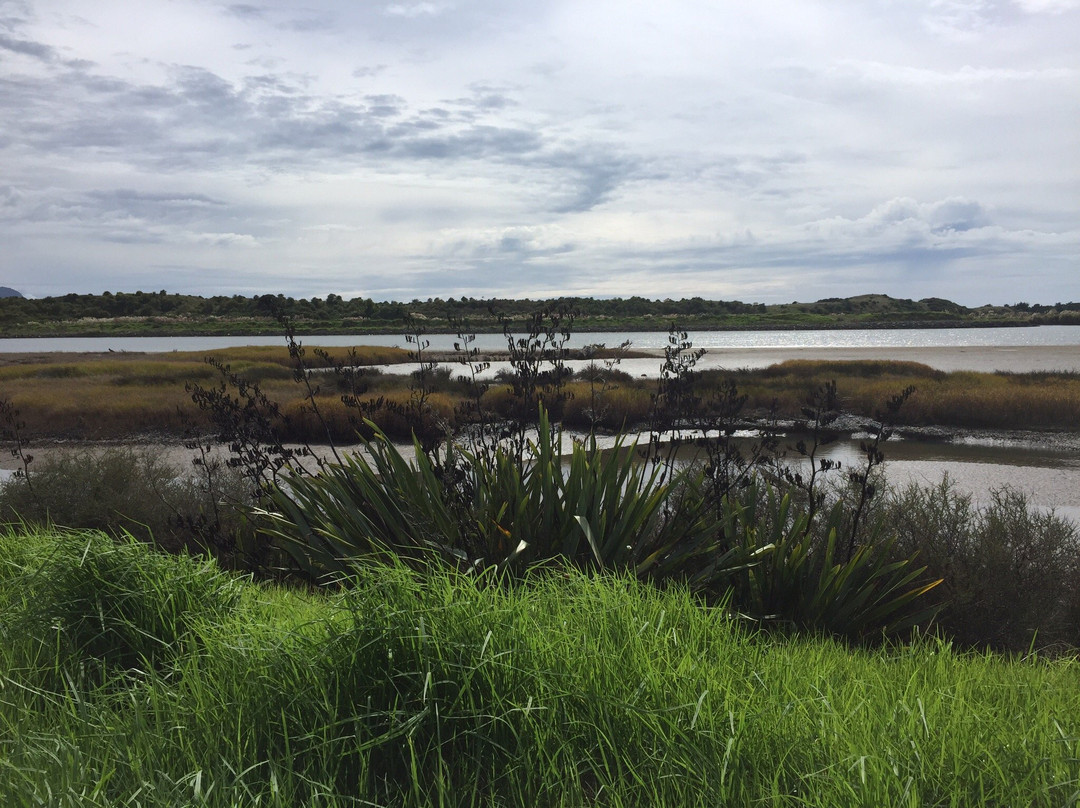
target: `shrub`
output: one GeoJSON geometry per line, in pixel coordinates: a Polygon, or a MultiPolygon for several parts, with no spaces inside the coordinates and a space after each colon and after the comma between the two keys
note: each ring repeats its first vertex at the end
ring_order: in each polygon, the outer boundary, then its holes
{"type": "Polygon", "coordinates": [[[436,558],[467,570],[492,568],[522,574],[527,568],[556,559],[587,569],[628,570],[639,577],[656,579],[681,578],[702,586],[747,561],[721,543],[698,480],[687,473],[664,483],[620,440],[610,452],[575,444],[565,469],[561,455],[562,435],[541,412],[537,439],[529,444],[525,458],[500,447],[488,453],[472,453],[449,446],[442,457],[434,461],[416,447],[415,460],[409,462],[380,430],[365,446],[365,453],[347,456],[342,464],[326,466],[317,477],[295,475],[269,493],[274,509],[256,512],[268,520],[270,530],[309,575],[317,579],[350,574],[376,558],[406,558],[423,564],[436,558]]]}
{"type": "Polygon", "coordinates": [[[203,549],[207,543],[232,543],[244,528],[240,513],[230,505],[250,502],[250,491],[238,473],[207,460],[210,465],[202,467],[203,475],[198,477],[194,468],[187,472],[165,462],[148,449],[109,448],[101,451],[79,450],[60,452],[33,465],[31,472],[32,488],[24,478],[12,478],[0,485],[0,523],[50,524],[103,531],[115,536],[126,534],[173,549],[185,547],[203,549]],[[199,535],[200,527],[214,532],[199,535]]]}
{"type": "Polygon", "coordinates": [[[919,581],[926,567],[916,567],[913,554],[896,558],[895,540],[880,519],[864,528],[853,551],[846,555],[842,549],[852,512],[843,499],[836,500],[817,521],[809,502],[794,506],[791,491],[773,488],[755,480],[746,490],[729,493],[724,499],[724,534],[748,556],[760,553],[760,563],[745,566],[729,579],[732,606],[757,621],[816,632],[824,632],[856,640],[899,634],[916,625],[930,623],[938,607],[925,605],[924,595],[936,587],[941,580],[919,581]]]}
{"type": "Polygon", "coordinates": [[[1080,647],[1080,533],[1072,521],[1035,509],[1023,493],[1008,488],[991,491],[988,503],[977,505],[970,494],[961,493],[947,476],[935,488],[912,485],[890,494],[882,506],[883,516],[898,533],[897,549],[904,553],[917,553],[929,576],[944,579],[939,596],[945,604],[938,618],[938,625],[961,645],[1020,652],[1033,648],[1080,647]]]}

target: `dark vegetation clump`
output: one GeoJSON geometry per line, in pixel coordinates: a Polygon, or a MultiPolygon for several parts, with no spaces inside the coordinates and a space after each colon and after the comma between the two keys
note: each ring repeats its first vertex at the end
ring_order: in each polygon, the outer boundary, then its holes
{"type": "Polygon", "coordinates": [[[249,528],[243,509],[253,504],[251,485],[234,469],[228,468],[223,460],[203,459],[202,474],[159,458],[151,449],[120,447],[100,450],[82,449],[59,453],[0,485],[0,524],[24,523],[103,531],[116,537],[127,535],[146,542],[152,542],[169,551],[211,551],[231,566],[246,564],[243,559],[232,557],[239,547],[242,551],[249,528]]]}

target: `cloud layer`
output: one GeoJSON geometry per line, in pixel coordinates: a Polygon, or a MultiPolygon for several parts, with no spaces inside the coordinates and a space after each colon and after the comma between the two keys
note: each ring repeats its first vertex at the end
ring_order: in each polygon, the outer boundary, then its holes
{"type": "Polygon", "coordinates": [[[1075,300],[1080,259],[1080,51],[1080,3],[1072,0],[956,0],[726,3],[564,2],[343,2],[220,4],[198,0],[0,2],[0,283],[33,295],[161,288],[203,294],[276,292],[376,297],[593,295],[700,296],[771,302],[878,291],[905,297],[942,296],[968,303],[1075,300]]]}

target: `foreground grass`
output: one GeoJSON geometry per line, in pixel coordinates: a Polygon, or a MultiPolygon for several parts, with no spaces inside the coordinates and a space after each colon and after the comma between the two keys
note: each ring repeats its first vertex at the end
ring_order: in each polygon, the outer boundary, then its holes
{"type": "Polygon", "coordinates": [[[553,572],[510,590],[439,572],[421,579],[397,569],[374,569],[347,591],[326,595],[256,585],[189,558],[159,555],[140,545],[114,543],[97,534],[37,533],[0,536],[0,801],[5,805],[678,805],[1072,805],[1080,795],[1080,667],[1077,663],[958,655],[943,643],[926,639],[909,646],[852,651],[830,641],[757,634],[717,609],[704,609],[678,589],[663,591],[622,579],[553,572]]]}

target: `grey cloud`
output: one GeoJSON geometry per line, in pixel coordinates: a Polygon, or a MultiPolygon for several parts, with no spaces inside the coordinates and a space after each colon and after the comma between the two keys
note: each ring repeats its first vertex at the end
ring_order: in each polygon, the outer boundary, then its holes
{"type": "Polygon", "coordinates": [[[310,16],[294,18],[281,23],[278,27],[285,30],[302,33],[306,33],[332,31],[335,29],[335,23],[332,17],[328,15],[314,15],[310,16]]]}
{"type": "Polygon", "coordinates": [[[840,231],[872,233],[904,233],[913,238],[922,238],[932,234],[941,236],[953,232],[963,232],[987,226],[992,223],[988,212],[981,203],[961,197],[952,197],[931,203],[921,203],[908,197],[899,197],[888,201],[876,207],[863,218],[856,220],[831,219],[831,224],[838,225],[840,231]]]}
{"type": "Polygon", "coordinates": [[[509,160],[539,151],[542,147],[542,140],[536,132],[523,129],[478,125],[459,133],[447,133],[429,137],[420,136],[399,141],[393,147],[394,153],[411,158],[432,159],[484,159],[488,158],[509,160]]]}
{"type": "Polygon", "coordinates": [[[62,83],[22,76],[7,80],[4,94],[8,115],[27,143],[46,150],[92,148],[115,150],[133,163],[178,168],[197,160],[248,158],[274,162],[286,151],[299,158],[389,153],[404,158],[439,159],[509,158],[541,148],[539,135],[521,129],[479,124],[463,126],[436,109],[411,122],[400,120],[407,108],[404,99],[390,95],[368,96],[362,103],[315,98],[281,76],[263,75],[251,77],[239,88],[209,70],[190,66],[177,68],[172,85],[140,85],[79,70],[64,70],[62,83]],[[277,153],[266,155],[263,149],[274,149],[277,153]]]}
{"type": "Polygon", "coordinates": [[[979,202],[958,197],[941,201],[931,205],[927,213],[928,220],[936,232],[952,230],[961,232],[988,226],[991,222],[988,211],[979,202]]]}
{"type": "Polygon", "coordinates": [[[19,39],[0,34],[0,48],[13,52],[31,56],[44,61],[52,61],[56,55],[55,49],[50,46],[41,43],[19,39]]]}
{"type": "Polygon", "coordinates": [[[145,220],[174,221],[188,221],[204,218],[208,212],[212,211],[216,214],[229,203],[201,194],[148,193],[127,189],[115,189],[107,191],[91,191],[85,195],[98,209],[140,218],[145,220]]]}
{"type": "Polygon", "coordinates": [[[393,117],[401,114],[405,105],[405,99],[397,95],[384,94],[365,96],[364,100],[367,104],[369,113],[377,117],[393,117]]]}
{"type": "Polygon", "coordinates": [[[265,10],[255,5],[247,4],[233,4],[225,7],[227,12],[233,16],[243,19],[262,19],[265,15],[265,10]]]}
{"type": "Polygon", "coordinates": [[[563,150],[539,156],[535,162],[562,175],[561,200],[553,207],[556,213],[577,213],[587,211],[608,200],[615,190],[629,180],[642,175],[642,168],[638,160],[629,157],[603,152],[592,147],[575,150],[563,150]]]}
{"type": "Polygon", "coordinates": [[[26,25],[33,16],[33,12],[28,2],[21,2],[21,0],[6,0],[0,7],[0,30],[8,31],[13,33],[26,25]]]}
{"type": "Polygon", "coordinates": [[[490,121],[492,115],[518,105],[505,88],[483,82],[470,85],[470,94],[439,107],[411,111],[406,99],[394,94],[372,94],[359,99],[311,95],[303,78],[268,72],[252,75],[237,85],[202,67],[174,66],[171,81],[160,84],[139,83],[96,73],[92,68],[56,64],[51,78],[14,75],[0,81],[0,110],[11,123],[7,136],[43,153],[101,150],[140,168],[173,171],[230,164],[238,160],[279,170],[302,170],[328,160],[362,162],[378,158],[378,170],[393,172],[416,160],[447,163],[482,160],[495,167],[537,174],[556,190],[554,198],[543,206],[556,212],[583,212],[610,198],[615,189],[640,171],[636,161],[593,145],[585,149],[549,141],[541,130],[490,121]]]}
{"type": "Polygon", "coordinates": [[[518,102],[510,95],[510,89],[480,82],[469,85],[470,95],[451,99],[445,99],[443,103],[456,108],[461,118],[474,119],[483,113],[501,110],[519,106],[518,102]]]}
{"type": "Polygon", "coordinates": [[[21,226],[24,233],[54,233],[59,226],[71,237],[118,244],[240,245],[254,243],[258,231],[268,229],[263,223],[252,227],[248,222],[260,220],[250,211],[239,210],[225,201],[202,193],[172,192],[147,192],[127,188],[99,189],[82,192],[15,188],[8,186],[0,189],[0,221],[21,226]]]}
{"type": "Polygon", "coordinates": [[[805,165],[808,160],[806,154],[785,152],[777,154],[759,154],[751,153],[735,154],[714,158],[704,165],[696,166],[691,161],[682,161],[687,166],[683,170],[689,177],[706,182],[710,187],[724,188],[743,193],[765,192],[767,188],[786,176],[794,168],[805,165]]]}
{"type": "Polygon", "coordinates": [[[369,78],[377,76],[384,72],[388,67],[384,64],[378,64],[380,65],[366,66],[362,66],[355,68],[352,72],[352,76],[355,78],[369,78]]]}

